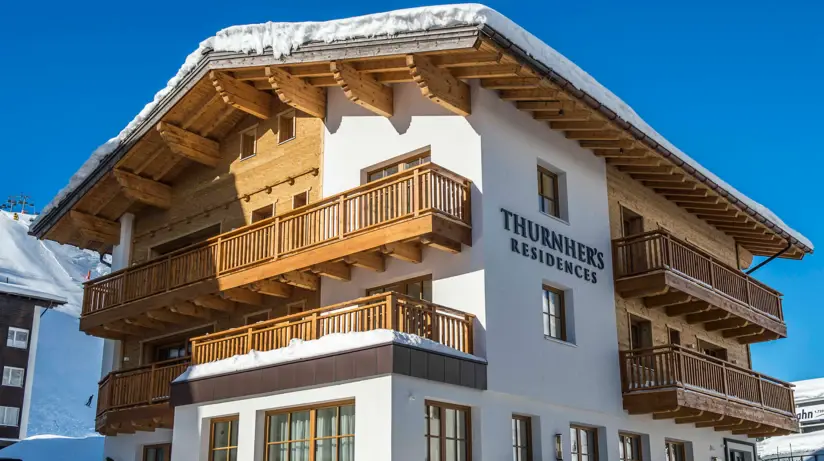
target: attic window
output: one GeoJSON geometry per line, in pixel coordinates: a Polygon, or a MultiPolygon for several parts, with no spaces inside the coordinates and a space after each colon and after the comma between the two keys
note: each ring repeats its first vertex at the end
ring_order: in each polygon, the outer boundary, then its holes
{"type": "Polygon", "coordinates": [[[295,138],[296,133],[295,126],[295,110],[289,110],[278,115],[278,144],[283,143],[295,138]]]}
{"type": "Polygon", "coordinates": [[[249,129],[245,130],[240,133],[240,159],[242,160],[256,155],[256,148],[257,134],[256,136],[257,124],[249,129]]]}
{"type": "Polygon", "coordinates": [[[308,204],[309,198],[309,191],[304,191],[293,196],[293,209],[299,208],[308,204]]]}
{"type": "Polygon", "coordinates": [[[261,221],[270,218],[274,215],[274,209],[275,205],[273,204],[268,205],[252,211],[251,222],[253,223],[261,221]]]}

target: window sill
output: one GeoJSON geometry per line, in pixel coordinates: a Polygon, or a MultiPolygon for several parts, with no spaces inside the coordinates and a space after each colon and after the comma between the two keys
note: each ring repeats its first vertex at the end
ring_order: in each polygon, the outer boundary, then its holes
{"type": "Polygon", "coordinates": [[[3,387],[20,388],[24,387],[21,385],[6,384],[2,384],[3,387]]]}
{"type": "Polygon", "coordinates": [[[563,224],[568,226],[570,225],[569,221],[563,219],[550,214],[539,210],[539,212],[545,216],[550,218],[563,224]]]}
{"type": "Polygon", "coordinates": [[[239,161],[245,161],[256,157],[257,155],[257,153],[255,153],[246,157],[241,157],[240,156],[239,161]]]}
{"type": "Polygon", "coordinates": [[[19,346],[11,345],[7,344],[7,347],[24,350],[28,349],[27,348],[26,346],[19,346]]]}
{"type": "Polygon", "coordinates": [[[279,141],[277,145],[279,146],[283,144],[287,143],[297,138],[295,137],[297,136],[292,136],[291,138],[281,141],[279,141]]]}
{"type": "Polygon", "coordinates": [[[568,341],[562,340],[548,336],[544,335],[544,339],[547,341],[553,342],[562,345],[570,347],[577,348],[577,344],[568,341]]]}

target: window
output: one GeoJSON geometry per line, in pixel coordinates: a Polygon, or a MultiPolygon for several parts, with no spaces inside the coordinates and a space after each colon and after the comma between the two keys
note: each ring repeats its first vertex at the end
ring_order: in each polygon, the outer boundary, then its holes
{"type": "Polygon", "coordinates": [[[27,348],[29,336],[29,331],[25,329],[17,328],[13,327],[9,327],[7,339],[7,346],[16,348],[25,349],[27,348]]]}
{"type": "Polygon", "coordinates": [[[354,461],[355,433],[355,404],[346,404],[317,408],[267,413],[266,461],[349,461],[354,461]]]}
{"type": "Polygon", "coordinates": [[[558,175],[544,168],[539,166],[537,170],[538,182],[539,208],[541,212],[560,218],[559,194],[558,183],[558,175]]]}
{"type": "Polygon", "coordinates": [[[302,312],[306,309],[306,300],[300,300],[295,302],[289,303],[286,305],[287,311],[287,315],[295,314],[302,312]]]}
{"type": "Polygon", "coordinates": [[[666,454],[665,461],[686,461],[685,445],[681,442],[669,441],[669,440],[665,442],[665,456],[666,454]]]}
{"type": "Polygon", "coordinates": [[[621,206],[622,232],[624,237],[644,233],[643,218],[640,214],[621,206]]]}
{"type": "Polygon", "coordinates": [[[252,157],[256,154],[257,130],[257,125],[245,130],[240,133],[240,158],[241,160],[252,157]]]}
{"type": "Polygon", "coordinates": [[[395,163],[371,170],[367,174],[367,182],[375,181],[399,172],[405,170],[427,163],[431,161],[431,155],[429,151],[424,152],[424,153],[412,156],[395,163]]]}
{"type": "Polygon", "coordinates": [[[210,450],[209,461],[236,461],[237,457],[238,437],[238,416],[211,420],[210,450]]]}
{"type": "Polygon", "coordinates": [[[531,461],[532,457],[531,424],[531,418],[523,416],[512,415],[512,435],[513,461],[531,461]]]}
{"type": "Polygon", "coordinates": [[[668,333],[669,337],[669,344],[674,345],[680,345],[681,343],[681,339],[680,332],[681,331],[670,328],[668,333]]]}
{"type": "Polygon", "coordinates": [[[645,319],[633,316],[630,316],[630,348],[635,349],[652,347],[653,343],[652,334],[652,326],[650,321],[645,319]]]}
{"type": "Polygon", "coordinates": [[[144,446],[143,455],[143,461],[170,461],[171,444],[159,444],[157,445],[152,445],[144,446]]]}
{"type": "Polygon", "coordinates": [[[18,368],[14,367],[4,366],[3,371],[2,385],[4,386],[23,387],[24,373],[24,368],[18,368]]]}
{"type": "Polygon", "coordinates": [[[722,347],[715,345],[705,341],[699,340],[698,343],[699,350],[706,355],[722,360],[727,361],[728,359],[728,354],[726,349],[722,347]]]}
{"type": "Polygon", "coordinates": [[[402,281],[392,284],[368,289],[366,293],[369,296],[393,291],[418,299],[430,302],[432,301],[432,284],[431,275],[428,275],[402,281]]]}
{"type": "Polygon", "coordinates": [[[565,341],[567,340],[565,321],[565,307],[564,292],[555,288],[544,285],[543,290],[543,317],[544,333],[545,337],[549,337],[565,341]]]}
{"type": "Polygon", "coordinates": [[[190,341],[185,341],[157,346],[155,348],[155,355],[154,359],[159,362],[169,360],[186,357],[190,355],[191,350],[190,341]]]}
{"type": "Polygon", "coordinates": [[[169,241],[160,244],[151,248],[150,253],[151,258],[167,254],[205,240],[218,235],[221,233],[221,224],[217,223],[169,241]]]}
{"type": "Polygon", "coordinates": [[[458,406],[433,402],[427,402],[425,408],[425,415],[426,421],[425,436],[427,444],[427,454],[426,461],[467,461],[471,459],[470,451],[471,447],[470,439],[469,418],[470,412],[468,407],[458,406]]]}
{"type": "Polygon", "coordinates": [[[254,223],[273,217],[275,212],[275,204],[270,204],[252,211],[251,222],[254,223]]]}
{"type": "Polygon", "coordinates": [[[19,408],[15,407],[10,407],[0,406],[0,426],[9,426],[18,427],[19,408]]]}
{"type": "Polygon", "coordinates": [[[309,191],[304,191],[293,196],[293,201],[292,208],[294,209],[299,208],[308,204],[309,198],[309,191]]]}
{"type": "Polygon", "coordinates": [[[269,318],[269,312],[267,311],[258,313],[247,316],[246,321],[246,325],[251,325],[260,322],[267,321],[269,318]]]}
{"type": "Polygon", "coordinates": [[[619,433],[619,461],[642,461],[641,448],[641,438],[637,435],[619,433]]]}
{"type": "Polygon", "coordinates": [[[278,144],[283,143],[288,141],[294,139],[296,135],[295,122],[296,119],[294,110],[290,110],[283,113],[278,116],[278,144]]]}
{"type": "Polygon", "coordinates": [[[574,426],[570,426],[571,452],[571,457],[572,461],[597,461],[598,455],[596,436],[596,429],[574,426]]]}

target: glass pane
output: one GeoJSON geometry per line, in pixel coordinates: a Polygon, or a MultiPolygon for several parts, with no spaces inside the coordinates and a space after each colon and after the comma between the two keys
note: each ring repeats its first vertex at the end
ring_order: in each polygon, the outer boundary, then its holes
{"type": "Polygon", "coordinates": [[[458,449],[457,460],[460,461],[465,461],[467,460],[466,449],[466,442],[462,440],[456,441],[457,445],[457,451],[458,449]]]}
{"type": "Polygon", "coordinates": [[[440,440],[437,438],[428,438],[429,446],[429,461],[441,461],[440,452],[440,440]]]}
{"type": "Polygon", "coordinates": [[[236,461],[237,459],[237,449],[235,448],[228,450],[229,456],[229,461],[236,461]]]}
{"type": "Polygon", "coordinates": [[[544,174],[542,176],[542,195],[549,198],[555,198],[554,177],[544,174]]]}
{"type": "Polygon", "coordinates": [[[466,412],[461,410],[456,411],[457,417],[457,425],[458,429],[457,434],[459,439],[465,439],[466,435],[465,431],[466,429],[466,412]]]}
{"type": "Polygon", "coordinates": [[[559,294],[552,291],[547,291],[548,300],[549,306],[549,311],[552,315],[559,316],[560,314],[560,306],[561,302],[559,294]]]}
{"type": "Polygon", "coordinates": [[[316,437],[325,437],[337,435],[337,407],[330,407],[328,408],[323,408],[316,411],[316,437]]]}
{"type": "Polygon", "coordinates": [[[14,341],[14,332],[13,330],[9,330],[7,336],[7,340],[10,341],[14,341]]]}
{"type": "Polygon", "coordinates": [[[217,451],[213,451],[213,456],[212,460],[215,461],[228,461],[228,452],[225,450],[215,450],[217,451]]]}
{"type": "Polygon", "coordinates": [[[158,458],[157,455],[157,449],[153,448],[147,448],[146,451],[145,456],[145,460],[143,461],[162,461],[162,459],[158,458]]]}
{"type": "Polygon", "coordinates": [[[445,455],[446,461],[457,461],[457,443],[453,440],[447,440],[445,446],[446,451],[445,455]]]}
{"type": "Polygon", "coordinates": [[[398,172],[399,171],[399,167],[398,165],[394,165],[390,167],[385,169],[385,174],[386,176],[394,174],[398,172]]]}
{"type": "Polygon", "coordinates": [[[577,434],[577,429],[575,428],[570,428],[570,432],[571,450],[572,453],[578,453],[579,451],[578,447],[577,434]]]}
{"type": "Polygon", "coordinates": [[[229,424],[231,424],[230,429],[230,434],[231,438],[230,443],[231,446],[237,446],[238,444],[238,420],[234,420],[229,424]]]}
{"type": "Polygon", "coordinates": [[[526,461],[530,458],[528,458],[527,448],[525,447],[521,447],[520,450],[519,454],[520,454],[519,460],[522,461],[526,461]]]}
{"type": "Polygon", "coordinates": [[[417,299],[421,299],[422,289],[422,285],[420,282],[418,282],[407,284],[407,295],[413,298],[417,299]]]}
{"type": "Polygon", "coordinates": [[[309,442],[296,442],[291,444],[291,454],[290,461],[309,461],[309,442]]]}
{"type": "Polygon", "coordinates": [[[517,420],[518,424],[518,442],[519,446],[527,446],[526,420],[517,420]]]}
{"type": "Polygon", "coordinates": [[[516,446],[518,442],[518,436],[517,434],[518,428],[517,426],[518,422],[516,419],[512,419],[512,425],[511,423],[512,429],[512,446],[516,446]]]}
{"type": "Polygon", "coordinates": [[[517,447],[513,446],[512,451],[512,457],[513,461],[520,461],[519,454],[519,450],[517,447]]]}
{"type": "Polygon", "coordinates": [[[447,408],[445,411],[445,433],[446,437],[451,438],[456,438],[456,420],[455,422],[456,414],[456,410],[447,408]]]}
{"type": "Polygon", "coordinates": [[[279,442],[288,440],[288,414],[285,413],[281,414],[277,414],[269,416],[269,427],[268,442],[279,442]]]}
{"type": "Polygon", "coordinates": [[[244,133],[242,143],[242,156],[244,157],[249,156],[254,154],[255,144],[255,134],[251,133],[244,133]]]}
{"type": "Polygon", "coordinates": [[[229,421],[222,421],[214,423],[213,448],[225,447],[228,446],[229,438],[229,421]]]}
{"type": "Polygon", "coordinates": [[[626,460],[625,453],[625,439],[623,436],[619,436],[619,460],[623,461],[626,460]]]}
{"type": "Polygon", "coordinates": [[[336,449],[337,449],[337,439],[323,439],[316,442],[315,455],[315,461],[334,461],[336,449]]]}
{"type": "Polygon", "coordinates": [[[301,412],[296,412],[291,414],[292,421],[291,422],[291,440],[300,440],[309,438],[309,433],[310,415],[309,411],[303,411],[301,412]]]}
{"type": "Polygon", "coordinates": [[[545,336],[549,336],[550,334],[549,321],[549,315],[547,314],[543,314],[543,322],[544,334],[545,336]]]}
{"type": "Polygon", "coordinates": [[[355,461],[355,441],[354,437],[345,437],[340,439],[340,450],[339,457],[338,461],[355,461]]]}
{"type": "Polygon", "coordinates": [[[268,461],[286,461],[288,452],[288,443],[284,443],[286,444],[269,445],[268,450],[268,461]]]}
{"type": "Polygon", "coordinates": [[[340,434],[344,435],[353,434],[355,433],[355,405],[347,405],[340,407],[340,416],[341,420],[340,425],[340,434]]]}
{"type": "Polygon", "coordinates": [[[422,299],[431,302],[433,298],[432,295],[432,281],[430,280],[424,280],[423,283],[423,292],[421,298],[422,299]]]}
{"type": "Polygon", "coordinates": [[[429,423],[429,435],[438,436],[440,435],[440,416],[438,407],[430,406],[429,423]]]}
{"type": "Polygon", "coordinates": [[[550,316],[549,321],[549,327],[550,333],[549,333],[553,338],[557,338],[560,336],[559,333],[556,316],[554,317],[550,316]]]}

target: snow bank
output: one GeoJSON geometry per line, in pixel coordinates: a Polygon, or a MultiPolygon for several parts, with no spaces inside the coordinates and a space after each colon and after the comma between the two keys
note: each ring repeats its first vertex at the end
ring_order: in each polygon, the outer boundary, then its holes
{"type": "Polygon", "coordinates": [[[824,431],[818,431],[809,433],[795,434],[785,436],[768,438],[758,443],[758,453],[760,458],[765,459],[769,459],[774,457],[794,455],[794,456],[809,455],[819,453],[824,455],[824,431]]]}
{"type": "Polygon", "coordinates": [[[390,330],[381,329],[364,332],[336,333],[324,336],[316,340],[305,341],[293,338],[287,347],[265,352],[254,351],[215,362],[191,366],[173,382],[180,382],[268,366],[362,348],[391,343],[401,344],[467,359],[484,361],[484,359],[456,350],[420,336],[390,330]]]}
{"type": "Polygon", "coordinates": [[[819,399],[824,399],[824,378],[815,378],[817,379],[812,379],[793,382],[792,384],[795,385],[795,399],[796,403],[819,399]]]}
{"type": "Polygon", "coordinates": [[[0,210],[0,282],[41,292],[67,299],[67,304],[55,308],[78,318],[81,312],[83,291],[82,284],[90,272],[92,279],[107,274],[110,269],[99,262],[99,257],[97,253],[67,245],[61,245],[52,241],[41,241],[27,234],[33,215],[18,214],[19,220],[13,220],[13,213],[0,210]]]}
{"type": "Polygon", "coordinates": [[[770,210],[735,189],[678,149],[653,129],[628,105],[574,63],[533,35],[493,9],[479,4],[454,4],[406,9],[323,22],[282,23],[272,22],[261,24],[232,26],[201,42],[198,48],[188,56],[177,73],[118,135],[96,149],[90,157],[72,177],[69,182],[42,211],[42,216],[49,212],[83,182],[104,158],[112,152],[145,120],[160,101],[177,87],[186,75],[192,71],[207,52],[238,52],[261,55],[269,46],[275,58],[287,55],[300,46],[310,42],[331,42],[364,37],[391,36],[406,32],[416,32],[447,27],[488,25],[539,61],[551,68],[581,90],[587,93],[721,187],[725,189],[742,202],[812,249],[814,245],[800,233],[788,226],[770,210]]]}
{"type": "Polygon", "coordinates": [[[103,436],[92,435],[76,438],[48,435],[30,437],[1,450],[0,451],[0,458],[22,459],[24,461],[100,461],[103,457],[103,444],[104,440],[103,436]]]}

